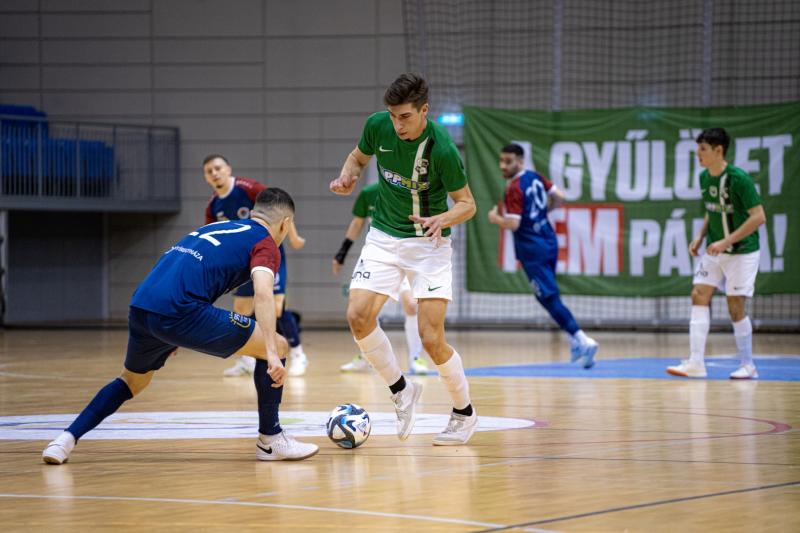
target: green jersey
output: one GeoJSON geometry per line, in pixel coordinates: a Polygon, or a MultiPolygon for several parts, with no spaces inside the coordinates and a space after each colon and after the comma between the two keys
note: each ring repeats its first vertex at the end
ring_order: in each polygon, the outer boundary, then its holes
{"type": "MultiPolygon", "coordinates": [[[[358,145],[359,150],[366,155],[376,155],[379,177],[378,195],[371,225],[390,235],[401,238],[423,236],[425,231],[420,224],[416,224],[409,219],[410,214],[425,217],[437,215],[448,210],[447,201],[448,193],[461,189],[467,185],[465,170],[456,146],[444,128],[430,120],[420,137],[412,141],[406,141],[399,138],[394,129],[388,112],[378,112],[369,117],[358,145]]],[[[448,236],[451,230],[443,229],[442,236],[448,236]]]]}
{"type": "Polygon", "coordinates": [[[352,214],[357,217],[364,218],[372,217],[375,209],[376,200],[378,195],[379,183],[374,183],[365,186],[358,195],[352,210],[352,214]]]}
{"type": "MultiPolygon", "coordinates": [[[[709,218],[707,237],[707,244],[709,245],[728,236],[741,226],[749,216],[748,210],[763,203],[755,188],[752,178],[744,170],[729,164],[719,176],[711,176],[708,170],[704,170],[700,175],[700,182],[703,206],[709,218]]],[[[738,254],[745,254],[759,250],[759,240],[757,231],[753,233],[733,245],[725,253],[738,254]]]]}

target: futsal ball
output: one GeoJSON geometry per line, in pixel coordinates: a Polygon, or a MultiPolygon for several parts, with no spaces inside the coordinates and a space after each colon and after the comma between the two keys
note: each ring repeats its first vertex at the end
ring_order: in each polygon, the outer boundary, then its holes
{"type": "Polygon", "coordinates": [[[331,412],[330,417],[326,425],[328,437],[336,444],[341,447],[346,449],[350,449],[358,447],[366,441],[371,431],[371,424],[369,416],[366,410],[355,404],[343,404],[338,406],[331,412]]]}

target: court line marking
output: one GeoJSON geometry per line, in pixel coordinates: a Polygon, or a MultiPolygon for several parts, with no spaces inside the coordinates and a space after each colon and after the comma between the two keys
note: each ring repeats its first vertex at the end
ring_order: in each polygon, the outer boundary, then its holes
{"type": "MultiPolygon", "coordinates": [[[[443,518],[423,515],[392,513],[352,509],[319,507],[300,505],[241,501],[168,498],[126,497],[118,496],[90,496],[0,493],[0,498],[43,499],[65,500],[114,501],[187,504],[206,505],[231,505],[249,507],[275,508],[321,512],[352,514],[366,516],[418,520],[422,521],[494,528],[504,528],[508,526],[500,524],[451,518],[443,518]]],[[[545,533],[547,531],[533,528],[528,531],[545,533]]]]}
{"type": "Polygon", "coordinates": [[[663,500],[607,509],[596,511],[542,520],[534,521],[492,529],[482,530],[474,533],[488,533],[513,529],[518,529],[538,525],[571,520],[606,514],[670,504],[742,493],[752,492],[771,489],[788,487],[800,485],[800,481],[788,482],[712,493],[703,494],[692,496],[663,500]]]}

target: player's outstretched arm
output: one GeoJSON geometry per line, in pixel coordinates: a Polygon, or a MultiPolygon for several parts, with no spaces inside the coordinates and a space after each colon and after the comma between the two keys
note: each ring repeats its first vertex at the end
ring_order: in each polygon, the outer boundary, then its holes
{"type": "Polygon", "coordinates": [[[306,239],[300,236],[296,227],[296,226],[293,220],[289,229],[288,237],[290,245],[294,249],[299,249],[303,248],[306,242],[306,239]]]}
{"type": "Polygon", "coordinates": [[[757,205],[748,210],[749,216],[741,226],[731,233],[725,238],[713,243],[707,248],[707,252],[712,255],[716,255],[724,252],[733,245],[756,231],[758,227],[766,221],[766,217],[763,205],[757,205]]]}
{"type": "Polygon", "coordinates": [[[564,204],[566,200],[566,196],[557,186],[553,185],[548,192],[548,210],[552,210],[557,208],[564,204]]]}
{"type": "Polygon", "coordinates": [[[276,388],[282,386],[287,374],[278,354],[276,335],[276,319],[274,298],[273,294],[274,276],[271,272],[257,270],[252,274],[254,289],[254,307],[257,325],[263,333],[266,352],[266,358],[268,365],[268,373],[274,382],[272,386],[276,388]]]}
{"type": "Polygon", "coordinates": [[[416,223],[420,224],[427,229],[424,235],[434,240],[440,238],[443,229],[451,227],[467,221],[474,216],[476,209],[474,198],[468,185],[462,188],[449,193],[450,197],[454,202],[448,211],[442,213],[431,217],[421,217],[413,215],[409,216],[409,219],[416,223]]]}
{"type": "Polygon", "coordinates": [[[520,226],[520,218],[518,217],[505,216],[500,214],[496,205],[488,213],[488,219],[490,223],[497,225],[504,229],[508,229],[515,232],[520,226]]]}
{"type": "Polygon", "coordinates": [[[330,182],[329,189],[336,194],[349,195],[353,190],[359,177],[369,162],[371,156],[365,155],[357,146],[347,157],[338,178],[330,182]]]}
{"type": "Polygon", "coordinates": [[[356,216],[354,216],[349,225],[343,242],[339,250],[334,257],[332,264],[332,274],[335,276],[339,274],[341,267],[344,263],[348,252],[353,243],[358,237],[365,223],[365,218],[356,216]]]}

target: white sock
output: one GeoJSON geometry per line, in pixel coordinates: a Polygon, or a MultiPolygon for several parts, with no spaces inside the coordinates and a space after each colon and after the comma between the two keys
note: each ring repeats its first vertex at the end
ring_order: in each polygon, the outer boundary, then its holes
{"type": "Polygon", "coordinates": [[[404,329],[408,350],[408,359],[410,364],[417,358],[421,357],[423,348],[421,339],[419,335],[418,323],[418,319],[417,315],[405,315],[404,329]]]}
{"type": "Polygon", "coordinates": [[[372,332],[362,339],[354,339],[361,351],[363,355],[377,372],[389,387],[398,381],[403,374],[397,362],[389,340],[384,331],[378,325],[372,332]]]}
{"type": "Polygon", "coordinates": [[[738,322],[732,322],[737,350],[742,365],[746,365],[753,364],[752,349],[752,323],[747,315],[745,318],[738,322]]]}
{"type": "Polygon", "coordinates": [[[571,337],[571,343],[576,344],[582,345],[587,343],[589,338],[582,329],[580,329],[574,333],[571,337]]]}
{"type": "Polygon", "coordinates": [[[463,409],[470,405],[469,386],[465,375],[461,358],[459,354],[454,350],[452,356],[444,363],[437,366],[441,381],[443,382],[451,397],[455,408],[458,409],[463,409]]]}
{"type": "Polygon", "coordinates": [[[710,308],[707,306],[699,306],[693,305],[691,309],[690,332],[690,359],[693,363],[704,364],[705,345],[710,326],[710,308]]]}

